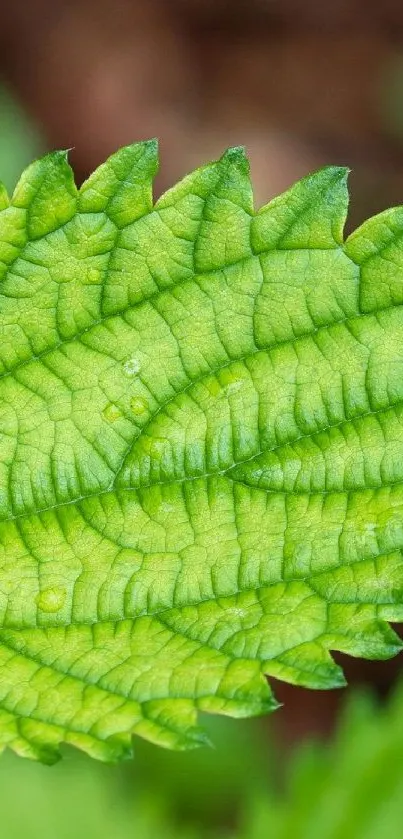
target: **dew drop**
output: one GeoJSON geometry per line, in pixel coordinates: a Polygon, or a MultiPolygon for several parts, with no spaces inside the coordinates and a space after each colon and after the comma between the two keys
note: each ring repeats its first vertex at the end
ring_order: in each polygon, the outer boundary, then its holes
{"type": "Polygon", "coordinates": [[[60,610],[63,606],[66,600],[66,589],[59,586],[55,586],[43,590],[36,598],[36,603],[39,609],[48,613],[54,613],[60,610]]]}
{"type": "Polygon", "coordinates": [[[87,283],[94,284],[99,284],[101,280],[102,276],[101,271],[98,269],[91,267],[87,269],[87,278],[86,276],[87,283]]]}
{"type": "Polygon", "coordinates": [[[123,365],[123,370],[127,376],[134,376],[140,372],[141,366],[139,360],[134,357],[125,361],[123,365]]]}
{"type": "Polygon", "coordinates": [[[238,374],[240,373],[230,369],[223,369],[220,373],[219,380],[225,394],[228,395],[241,389],[244,385],[245,381],[243,377],[238,374]]]}
{"type": "Polygon", "coordinates": [[[225,387],[225,391],[227,395],[232,394],[230,393],[236,392],[242,388],[243,382],[242,380],[234,380],[234,381],[230,383],[225,387]]]}
{"type": "Polygon", "coordinates": [[[226,610],[226,614],[227,616],[231,615],[235,618],[243,618],[245,617],[247,613],[245,609],[243,608],[237,607],[233,607],[231,608],[226,610]]]}
{"type": "Polygon", "coordinates": [[[104,409],[102,413],[106,421],[112,423],[119,419],[121,416],[121,412],[119,408],[114,404],[110,403],[104,409]]]}
{"type": "Polygon", "coordinates": [[[148,402],[144,398],[136,396],[132,398],[130,402],[130,406],[132,413],[136,416],[141,416],[147,411],[148,407],[148,402]]]}
{"type": "Polygon", "coordinates": [[[252,478],[256,480],[259,480],[262,476],[264,472],[264,470],[260,468],[257,468],[250,472],[252,478]]]}
{"type": "Polygon", "coordinates": [[[175,505],[168,502],[162,502],[159,507],[159,511],[166,513],[175,512],[176,508],[175,505]]]}

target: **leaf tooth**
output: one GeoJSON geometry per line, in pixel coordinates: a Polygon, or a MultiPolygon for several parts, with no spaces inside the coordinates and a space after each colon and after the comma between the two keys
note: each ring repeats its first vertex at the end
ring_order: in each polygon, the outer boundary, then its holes
{"type": "Polygon", "coordinates": [[[249,174],[250,168],[249,160],[244,146],[235,146],[227,149],[221,157],[219,161],[220,164],[228,168],[229,167],[237,169],[242,173],[249,174]]]}
{"type": "Polygon", "coordinates": [[[367,313],[403,304],[403,294],[402,272],[403,264],[403,207],[399,206],[385,211],[366,221],[347,238],[345,245],[345,251],[347,255],[360,269],[360,308],[363,313],[367,313]]]}
{"type": "Polygon", "coordinates": [[[294,647],[275,659],[264,663],[264,670],[267,675],[291,684],[307,688],[324,690],[340,688],[346,686],[346,680],[342,669],[334,660],[329,651],[321,640],[307,642],[294,647]]]}
{"type": "Polygon", "coordinates": [[[73,172],[68,162],[68,150],[51,152],[35,161],[25,170],[18,183],[12,197],[12,206],[26,210],[27,214],[26,221],[27,234],[30,239],[38,239],[54,231],[65,224],[74,216],[77,206],[77,189],[75,184],[73,172]]]}
{"type": "Polygon", "coordinates": [[[371,660],[386,660],[395,656],[403,649],[403,642],[389,624],[383,618],[373,618],[373,608],[366,606],[357,607],[344,604],[340,607],[332,604],[329,608],[329,628],[327,634],[322,636],[323,643],[330,649],[348,654],[354,657],[359,657],[371,660]],[[337,626],[338,618],[337,614],[339,610],[345,624],[337,626]]]}
{"type": "Polygon", "coordinates": [[[384,211],[363,222],[346,240],[345,249],[350,258],[358,264],[363,265],[373,257],[384,254],[386,258],[388,248],[399,243],[403,233],[403,206],[397,206],[384,211]]]}
{"type": "Polygon", "coordinates": [[[120,149],[108,158],[106,162],[99,166],[82,186],[79,195],[79,209],[83,212],[105,212],[110,219],[120,228],[130,224],[151,211],[153,202],[152,189],[153,180],[158,170],[159,161],[158,152],[158,143],[156,139],[135,143],[120,149]]]}
{"type": "Polygon", "coordinates": [[[275,248],[283,250],[290,249],[325,249],[339,247],[343,242],[343,231],[347,213],[349,199],[347,185],[349,168],[338,166],[329,166],[321,169],[303,178],[284,193],[267,204],[258,211],[252,223],[252,246],[256,254],[275,248]]]}

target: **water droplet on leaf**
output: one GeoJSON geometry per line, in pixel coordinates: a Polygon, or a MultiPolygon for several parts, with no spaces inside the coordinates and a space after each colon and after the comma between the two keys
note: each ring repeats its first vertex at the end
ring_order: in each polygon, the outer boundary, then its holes
{"type": "Polygon", "coordinates": [[[127,360],[123,365],[123,369],[126,375],[130,376],[134,376],[140,372],[141,366],[139,360],[134,357],[127,360]]]}
{"type": "Polygon", "coordinates": [[[227,395],[228,395],[241,389],[243,384],[242,380],[238,380],[230,383],[225,387],[225,391],[227,395]]]}
{"type": "Polygon", "coordinates": [[[141,397],[133,397],[130,402],[130,406],[132,413],[136,416],[140,416],[144,414],[148,408],[148,401],[141,397]]]}
{"type": "Polygon", "coordinates": [[[66,592],[65,588],[58,586],[53,586],[55,587],[48,588],[39,593],[36,599],[36,603],[39,609],[48,613],[54,613],[60,610],[64,604],[66,599],[66,592]]]}
{"type": "Polygon", "coordinates": [[[90,267],[87,271],[87,275],[86,279],[87,283],[94,284],[98,284],[100,283],[102,278],[102,274],[100,270],[92,267],[90,267]]]}
{"type": "Polygon", "coordinates": [[[102,413],[104,417],[107,421],[112,423],[119,419],[122,415],[120,409],[115,405],[111,403],[105,407],[102,413]]]}

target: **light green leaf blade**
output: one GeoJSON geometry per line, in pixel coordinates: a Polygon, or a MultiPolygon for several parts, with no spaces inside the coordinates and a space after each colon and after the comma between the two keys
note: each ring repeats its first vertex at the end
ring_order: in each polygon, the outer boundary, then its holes
{"type": "Polygon", "coordinates": [[[400,651],[401,643],[386,621],[403,619],[403,322],[400,277],[402,210],[393,210],[367,223],[343,244],[342,233],[348,202],[345,170],[334,166],[311,175],[255,214],[247,160],[241,148],[229,150],[219,161],[194,172],[152,205],[152,180],[158,165],[154,141],[133,145],[116,153],[77,191],[65,153],[51,153],[28,168],[0,214],[0,745],[52,762],[63,740],[105,760],[130,752],[133,732],[169,747],[186,748],[206,741],[197,723],[198,710],[239,716],[263,713],[276,707],[266,675],[314,688],[337,688],[345,681],[328,650],[384,659],[400,651]]]}

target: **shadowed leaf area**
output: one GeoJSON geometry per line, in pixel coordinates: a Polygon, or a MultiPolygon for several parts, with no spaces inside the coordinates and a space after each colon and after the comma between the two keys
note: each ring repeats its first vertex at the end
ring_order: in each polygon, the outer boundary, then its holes
{"type": "Polygon", "coordinates": [[[277,707],[266,676],[313,688],[337,688],[345,681],[329,650],[369,658],[389,658],[402,644],[387,622],[403,620],[403,210],[398,207],[370,220],[343,242],[343,230],[348,200],[345,169],[331,166],[306,178],[255,213],[248,164],[242,149],[230,149],[219,161],[196,170],[153,204],[152,181],[157,169],[157,145],[152,141],[121,148],[77,190],[65,152],[50,153],[26,169],[11,199],[0,193],[0,745],[52,763],[64,741],[106,761],[130,754],[133,733],[164,746],[181,749],[207,742],[197,719],[199,711],[242,717],[259,714],[277,707]]]}

